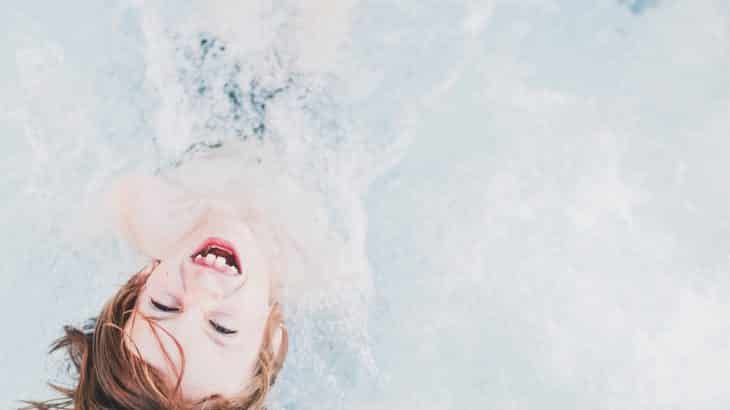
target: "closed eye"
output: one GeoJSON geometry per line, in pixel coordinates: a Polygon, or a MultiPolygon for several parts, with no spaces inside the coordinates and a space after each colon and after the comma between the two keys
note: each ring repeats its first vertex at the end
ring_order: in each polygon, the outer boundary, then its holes
{"type": "Polygon", "coordinates": [[[219,333],[226,335],[234,334],[238,332],[235,330],[228,329],[222,326],[211,320],[209,322],[215,330],[219,333]]]}
{"type": "Polygon", "coordinates": [[[153,299],[150,299],[151,304],[158,310],[164,312],[175,312],[179,311],[179,308],[169,307],[158,302],[153,299]]]}

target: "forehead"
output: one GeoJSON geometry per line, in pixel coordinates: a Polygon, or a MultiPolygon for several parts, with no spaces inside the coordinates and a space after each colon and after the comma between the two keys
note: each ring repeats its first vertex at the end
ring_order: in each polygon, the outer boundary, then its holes
{"type": "Polygon", "coordinates": [[[245,344],[221,346],[211,341],[201,329],[182,328],[179,323],[172,324],[163,320],[149,322],[136,312],[125,325],[125,330],[130,337],[125,339],[128,350],[159,372],[170,387],[174,386],[183,364],[181,352],[184,356],[184,369],[181,387],[183,396],[195,401],[214,394],[230,397],[239,394],[251,380],[258,350],[245,344]],[[179,349],[175,342],[175,338],[179,344],[179,349]],[[158,331],[156,336],[153,327],[158,331]]]}
{"type": "Polygon", "coordinates": [[[133,315],[125,324],[127,346],[130,351],[159,372],[171,388],[175,384],[180,370],[184,368],[181,384],[182,393],[184,397],[196,400],[215,394],[227,397],[238,395],[249,383],[255,367],[265,323],[255,315],[245,315],[238,330],[245,335],[239,342],[226,344],[218,343],[211,336],[211,330],[205,317],[201,312],[188,312],[168,319],[148,306],[149,296],[143,290],[138,299],[133,315]],[[146,320],[151,316],[160,318],[146,320]]]}

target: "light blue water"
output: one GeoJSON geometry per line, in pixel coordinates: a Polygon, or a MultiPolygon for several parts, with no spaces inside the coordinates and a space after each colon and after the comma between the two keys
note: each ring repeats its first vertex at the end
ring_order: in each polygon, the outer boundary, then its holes
{"type": "MultiPolygon", "coordinates": [[[[243,143],[267,164],[274,164],[317,197],[323,217],[301,232],[321,269],[287,301],[293,348],[271,402],[273,409],[726,409],[730,404],[730,279],[730,162],[730,4],[719,0],[640,0],[418,1],[346,1],[214,3],[187,1],[156,7],[147,2],[24,2],[6,6],[0,20],[7,34],[0,39],[0,133],[4,148],[0,161],[0,216],[3,226],[0,307],[5,331],[0,353],[0,408],[10,408],[12,400],[46,396],[45,378],[62,379],[57,360],[44,352],[63,324],[78,323],[95,314],[105,299],[144,260],[116,238],[97,210],[99,194],[114,177],[134,169],[150,173],[186,162],[207,145],[243,143]]],[[[309,210],[293,205],[283,211],[294,221],[307,218],[309,210]]]]}

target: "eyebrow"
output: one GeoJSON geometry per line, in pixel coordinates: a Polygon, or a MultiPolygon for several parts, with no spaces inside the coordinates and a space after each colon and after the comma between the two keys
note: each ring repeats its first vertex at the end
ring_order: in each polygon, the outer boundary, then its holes
{"type": "MultiPolygon", "coordinates": [[[[209,337],[214,343],[222,348],[227,348],[227,345],[225,344],[217,338],[208,334],[209,337]]],[[[208,333],[207,331],[206,333],[208,333]]]]}

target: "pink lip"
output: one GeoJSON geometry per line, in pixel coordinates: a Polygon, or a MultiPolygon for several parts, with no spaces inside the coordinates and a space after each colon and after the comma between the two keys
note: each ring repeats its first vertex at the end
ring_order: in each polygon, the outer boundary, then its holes
{"type": "Polygon", "coordinates": [[[214,245],[230,252],[233,256],[242,274],[243,266],[237,253],[232,243],[224,239],[216,237],[209,237],[191,254],[191,259],[194,264],[210,268],[218,272],[231,275],[237,275],[234,270],[224,267],[218,267],[214,265],[208,264],[204,258],[196,260],[193,256],[200,252],[208,246],[214,245]]]}

